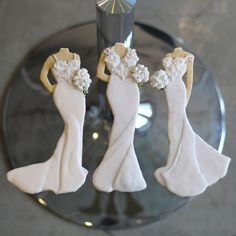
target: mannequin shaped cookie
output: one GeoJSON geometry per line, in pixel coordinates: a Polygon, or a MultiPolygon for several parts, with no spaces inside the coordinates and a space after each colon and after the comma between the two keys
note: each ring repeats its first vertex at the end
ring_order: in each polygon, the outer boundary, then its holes
{"type": "Polygon", "coordinates": [[[163,65],[165,69],[155,72],[153,76],[150,77],[151,86],[160,89],[165,89],[169,112],[168,113],[168,126],[169,148],[169,153],[166,166],[156,170],[155,175],[156,179],[164,186],[165,186],[172,192],[180,196],[194,196],[204,192],[206,188],[225,176],[230,162],[230,158],[220,154],[197,135],[193,130],[188,120],[186,113],[186,106],[191,93],[193,77],[193,65],[194,57],[189,53],[184,51],[180,48],[177,48],[163,59],[163,65]],[[182,78],[187,71],[187,90],[182,78]]]}
{"type": "Polygon", "coordinates": [[[48,57],[43,66],[40,78],[42,82],[50,93],[52,93],[55,104],[65,123],[64,130],[56,146],[55,150],[50,159],[45,162],[31,165],[15,169],[7,173],[8,180],[20,189],[25,192],[33,194],[43,191],[50,190],[57,193],[75,192],[84,184],[88,171],[82,167],[82,148],[83,128],[85,112],[85,97],[84,93],[87,93],[91,80],[86,69],[80,69],[80,58],[78,54],[72,53],[66,48],[62,48],[59,52],[48,57]],[[50,68],[57,84],[52,85],[47,78],[50,68]]]}
{"type": "Polygon", "coordinates": [[[141,85],[149,80],[149,73],[146,67],[140,64],[136,65],[139,59],[134,49],[126,48],[122,43],[116,43],[113,47],[105,49],[102,53],[99,62],[97,72],[98,78],[108,83],[106,94],[114,116],[114,121],[109,139],[109,146],[102,161],[96,170],[93,176],[93,183],[98,190],[108,192],[115,190],[123,192],[132,192],[142,190],[146,188],[146,183],[143,177],[136,155],[133,144],[136,118],[140,99],[140,95],[138,85],[141,85]],[[105,68],[109,69],[110,75],[105,74],[105,68]]]}

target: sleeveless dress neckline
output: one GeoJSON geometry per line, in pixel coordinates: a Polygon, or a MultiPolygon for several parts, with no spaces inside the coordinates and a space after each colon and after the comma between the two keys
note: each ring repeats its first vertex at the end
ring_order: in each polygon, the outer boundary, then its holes
{"type": "Polygon", "coordinates": [[[136,65],[139,60],[135,49],[127,48],[127,51],[125,55],[121,59],[120,55],[115,52],[115,48],[114,46],[110,48],[107,48],[105,51],[106,57],[105,61],[108,69],[111,73],[115,73],[120,76],[121,79],[123,80],[131,77],[131,69],[133,69],[136,65]]]}

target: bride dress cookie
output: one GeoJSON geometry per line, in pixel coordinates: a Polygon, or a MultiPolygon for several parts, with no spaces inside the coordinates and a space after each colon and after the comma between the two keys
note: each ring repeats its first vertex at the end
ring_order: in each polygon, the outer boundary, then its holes
{"type": "Polygon", "coordinates": [[[155,176],[159,183],[166,187],[172,192],[183,197],[194,196],[204,192],[207,187],[215,183],[226,175],[230,161],[230,158],[221,154],[208,144],[194,132],[186,114],[186,106],[191,92],[192,82],[192,76],[194,56],[184,51],[180,48],[176,48],[173,53],[167,55],[163,60],[163,66],[166,70],[161,70],[154,73],[150,79],[151,87],[159,89],[165,89],[168,106],[168,126],[169,148],[169,153],[166,166],[156,170],[155,176]],[[182,78],[187,71],[187,91],[182,78]]]}
{"type": "Polygon", "coordinates": [[[87,93],[91,80],[89,74],[85,68],[80,69],[80,58],[78,54],[70,53],[68,49],[61,49],[58,53],[48,57],[42,69],[41,75],[41,79],[47,89],[52,93],[55,104],[65,124],[64,130],[57,144],[53,154],[50,159],[45,162],[14,169],[8,172],[7,175],[8,180],[22,191],[33,194],[43,191],[50,190],[57,194],[77,191],[84,183],[88,172],[85,168],[82,167],[82,151],[83,129],[84,119],[86,107],[85,102],[85,93],[87,93]],[[57,83],[55,85],[51,85],[47,77],[49,69],[51,69],[53,76],[57,83]]]}
{"type": "Polygon", "coordinates": [[[99,191],[110,192],[115,190],[123,192],[129,192],[140,191],[146,188],[146,183],[144,179],[138,162],[133,143],[134,139],[135,126],[136,118],[140,100],[140,95],[138,85],[141,85],[149,80],[149,73],[146,67],[137,63],[139,59],[134,49],[126,48],[122,43],[116,43],[113,47],[105,49],[102,54],[98,65],[97,76],[102,80],[108,83],[106,94],[114,116],[114,121],[109,139],[109,146],[102,161],[95,171],[93,178],[93,184],[99,191]],[[104,74],[105,67],[109,70],[110,75],[104,74]]]}

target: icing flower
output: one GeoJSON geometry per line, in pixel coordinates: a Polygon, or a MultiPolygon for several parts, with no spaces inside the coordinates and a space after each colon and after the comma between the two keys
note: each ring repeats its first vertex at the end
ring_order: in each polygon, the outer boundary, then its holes
{"type": "Polygon", "coordinates": [[[54,75],[58,78],[62,79],[67,80],[70,85],[72,83],[71,79],[79,68],[80,68],[80,61],[78,60],[64,61],[66,60],[57,60],[57,61],[53,66],[52,70],[54,75]]]}
{"type": "Polygon", "coordinates": [[[105,60],[107,68],[113,73],[115,73],[123,80],[124,80],[131,77],[139,86],[141,86],[149,80],[149,73],[148,68],[143,65],[139,64],[137,65],[138,60],[139,62],[139,57],[138,57],[135,49],[127,48],[127,51],[125,55],[121,58],[119,54],[115,52],[115,48],[114,46],[111,48],[107,48],[104,50],[105,56],[106,54],[105,60]]]}
{"type": "Polygon", "coordinates": [[[139,57],[138,57],[135,49],[128,48],[128,50],[124,58],[123,59],[124,63],[129,67],[132,67],[136,65],[139,60],[139,57]]]}
{"type": "Polygon", "coordinates": [[[117,67],[113,69],[114,72],[120,76],[123,81],[127,76],[129,71],[129,69],[127,67],[127,66],[122,63],[120,63],[117,67]]]}
{"type": "Polygon", "coordinates": [[[114,48],[106,48],[104,51],[104,52],[106,55],[105,61],[108,68],[108,69],[112,69],[119,65],[120,63],[120,58],[118,54],[114,51],[114,48]]]}
{"type": "Polygon", "coordinates": [[[186,58],[186,61],[188,61],[188,60],[193,62],[194,60],[194,55],[190,54],[188,54],[186,58]]]}
{"type": "Polygon", "coordinates": [[[79,67],[80,69],[80,64],[81,64],[79,60],[72,60],[68,62],[68,63],[69,72],[73,75],[74,72],[78,70],[79,67]]]}
{"type": "Polygon", "coordinates": [[[170,57],[165,57],[163,60],[163,66],[165,69],[167,75],[169,76],[170,80],[174,80],[177,77],[178,73],[178,65],[176,59],[174,59],[170,57]]]}
{"type": "Polygon", "coordinates": [[[158,70],[160,71],[156,71],[150,78],[150,83],[153,88],[162,89],[166,87],[168,83],[168,79],[169,79],[167,74],[166,71],[162,70],[158,70]]]}
{"type": "Polygon", "coordinates": [[[163,67],[164,67],[169,78],[172,82],[176,77],[182,76],[181,77],[185,74],[187,68],[187,64],[186,64],[188,60],[194,61],[194,56],[191,54],[190,54],[185,57],[179,57],[173,58],[169,56],[168,56],[163,59],[163,67]]]}
{"type": "Polygon", "coordinates": [[[65,71],[67,68],[67,62],[62,60],[58,60],[53,66],[56,70],[61,71],[65,71]]]}
{"type": "Polygon", "coordinates": [[[190,54],[185,57],[179,57],[173,58],[169,56],[166,56],[163,60],[163,68],[164,66],[165,70],[156,71],[150,78],[150,82],[152,87],[154,88],[161,89],[166,88],[167,85],[169,81],[173,81],[177,78],[182,77],[185,73],[187,69],[187,62],[188,60],[192,61],[194,60],[194,56],[191,54],[190,54]]]}
{"type": "Polygon", "coordinates": [[[67,78],[67,66],[68,66],[66,61],[59,60],[53,65],[54,73],[55,74],[57,75],[55,76],[62,78],[66,80],[67,78]]]}
{"type": "Polygon", "coordinates": [[[88,88],[89,88],[92,81],[90,78],[90,76],[87,70],[88,69],[82,68],[78,70],[75,73],[74,77],[72,79],[72,83],[74,86],[85,94],[89,93],[88,92],[88,88]]]}
{"type": "Polygon", "coordinates": [[[139,64],[135,67],[134,68],[132,72],[132,77],[136,83],[140,86],[141,86],[145,83],[148,82],[149,78],[149,73],[148,68],[143,65],[139,64]]]}

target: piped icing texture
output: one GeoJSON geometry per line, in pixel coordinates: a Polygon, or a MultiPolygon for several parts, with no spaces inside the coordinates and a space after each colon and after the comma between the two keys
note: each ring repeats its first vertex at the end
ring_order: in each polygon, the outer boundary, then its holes
{"type": "Polygon", "coordinates": [[[187,55],[189,56],[183,57],[179,57],[173,58],[169,56],[167,56],[163,59],[162,63],[165,70],[160,70],[155,72],[150,78],[150,82],[152,87],[154,88],[161,89],[166,88],[169,82],[173,81],[176,79],[180,78],[186,73],[187,67],[187,61],[189,60],[193,61],[194,60],[194,56],[191,54],[187,55]]]}
{"type": "Polygon", "coordinates": [[[63,81],[63,82],[67,81],[68,83],[84,93],[88,93],[88,88],[89,88],[92,81],[88,72],[86,68],[80,68],[80,61],[78,60],[73,60],[67,61],[61,60],[57,60],[52,69],[52,70],[54,76],[57,80],[59,82],[63,81]]]}
{"type": "Polygon", "coordinates": [[[115,52],[115,47],[110,47],[112,48],[108,48],[104,51],[106,55],[105,61],[107,67],[110,72],[118,74],[121,79],[123,80],[131,77],[135,83],[136,82],[140,86],[149,81],[149,73],[148,68],[143,65],[136,63],[139,61],[139,57],[138,57],[135,49],[128,48],[127,51],[126,55],[122,58],[115,52]]]}

